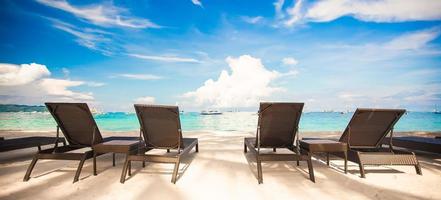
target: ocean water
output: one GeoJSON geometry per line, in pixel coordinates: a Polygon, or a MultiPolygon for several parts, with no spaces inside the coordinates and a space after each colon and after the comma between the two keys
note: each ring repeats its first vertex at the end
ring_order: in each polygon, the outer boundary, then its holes
{"type": "MultiPolygon", "coordinates": [[[[227,112],[221,115],[200,115],[199,113],[189,112],[180,114],[181,125],[184,131],[256,131],[258,115],[254,112],[227,112]]],[[[0,112],[0,130],[25,130],[52,131],[56,129],[56,124],[49,112],[0,112]]],[[[353,113],[348,113],[342,114],[335,112],[328,113],[320,112],[312,112],[308,113],[303,113],[300,122],[300,131],[342,131],[348,123],[353,113]]],[[[441,114],[436,114],[428,112],[409,112],[401,118],[395,127],[395,131],[441,131],[441,114]]],[[[115,112],[110,113],[96,114],[94,117],[100,129],[104,131],[135,131],[139,130],[139,123],[135,114],[131,113],[115,112]]]]}

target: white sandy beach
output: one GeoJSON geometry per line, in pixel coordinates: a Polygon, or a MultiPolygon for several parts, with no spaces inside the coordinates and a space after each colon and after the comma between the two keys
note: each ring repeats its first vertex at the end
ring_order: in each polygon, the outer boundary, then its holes
{"type": "MultiPolygon", "coordinates": [[[[134,163],[132,168],[133,174],[123,185],[119,182],[124,156],[117,156],[117,165],[112,168],[111,153],[98,157],[98,176],[92,176],[92,159],[86,161],[79,182],[73,184],[72,182],[78,161],[39,161],[36,166],[29,182],[21,182],[36,148],[6,152],[0,153],[0,199],[441,199],[440,185],[441,181],[441,156],[426,154],[417,154],[422,166],[423,176],[416,175],[414,167],[367,167],[367,178],[363,179],[359,177],[357,164],[349,162],[349,174],[343,174],[343,161],[338,158],[332,159],[330,168],[316,156],[313,162],[316,179],[316,183],[311,182],[308,177],[306,163],[302,162],[298,168],[294,162],[277,162],[263,163],[263,175],[264,183],[259,185],[256,176],[257,172],[255,163],[251,162],[243,152],[243,136],[253,136],[253,133],[222,132],[185,132],[184,137],[199,137],[199,154],[192,151],[191,156],[181,168],[178,181],[175,185],[170,182],[173,165],[148,163],[144,169],[140,163],[134,163]]],[[[42,135],[55,135],[51,132],[16,132],[0,131],[0,137],[8,138],[21,136],[42,135]]],[[[126,135],[137,136],[136,132],[128,133],[104,133],[104,136],[117,135],[126,135]]],[[[340,133],[328,133],[332,137],[337,137],[340,133]]],[[[314,133],[306,133],[301,136],[314,136],[314,133]]],[[[424,133],[406,133],[414,135],[427,135],[424,133]]]]}

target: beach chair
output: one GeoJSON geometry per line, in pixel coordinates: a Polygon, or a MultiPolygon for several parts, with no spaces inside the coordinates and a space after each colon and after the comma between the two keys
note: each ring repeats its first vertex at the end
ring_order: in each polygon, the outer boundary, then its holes
{"type": "Polygon", "coordinates": [[[43,149],[41,147],[46,145],[50,145],[54,144],[55,141],[64,145],[66,145],[65,139],[63,138],[52,137],[36,136],[32,136],[30,137],[14,138],[5,140],[1,138],[0,139],[0,152],[12,151],[13,150],[24,149],[33,147],[37,147],[39,152],[43,149]]]}
{"type": "Polygon", "coordinates": [[[191,149],[195,146],[195,151],[198,152],[198,138],[183,138],[182,133],[179,115],[179,110],[177,106],[169,106],[147,105],[136,104],[135,108],[140,125],[140,137],[143,137],[145,144],[145,148],[142,154],[134,155],[129,155],[126,159],[122,173],[121,183],[124,183],[127,172],[131,175],[131,161],[135,161],[167,163],[175,164],[172,176],[171,182],[176,183],[180,163],[182,158],[188,155],[191,149]],[[162,149],[167,150],[167,153],[162,155],[156,154],[148,154],[151,149],[162,149]]]}
{"type": "Polygon", "coordinates": [[[314,174],[310,155],[304,155],[300,154],[298,142],[298,136],[299,122],[304,104],[305,103],[270,103],[266,102],[260,104],[258,116],[258,125],[256,135],[256,137],[248,138],[244,138],[244,152],[247,153],[248,148],[255,158],[257,163],[258,181],[259,184],[263,183],[263,179],[261,162],[270,161],[297,161],[297,165],[299,165],[299,161],[306,161],[308,165],[310,181],[315,182],[314,174]],[[277,148],[285,148],[291,151],[290,153],[275,153],[277,148]],[[261,151],[264,148],[268,148],[273,149],[273,152],[265,153],[261,151]]]}
{"type": "Polygon", "coordinates": [[[391,145],[394,147],[398,147],[405,148],[413,150],[429,152],[439,154],[441,154],[441,140],[436,137],[428,137],[408,136],[403,136],[399,137],[394,137],[393,139],[393,143],[390,142],[390,137],[388,137],[383,140],[383,144],[386,145],[391,145]]]}
{"type": "MultiPolygon", "coordinates": [[[[365,174],[364,165],[405,165],[414,166],[417,174],[422,175],[421,168],[415,154],[411,152],[393,149],[393,145],[389,145],[389,148],[383,148],[382,144],[385,137],[390,133],[390,144],[392,144],[393,138],[393,127],[400,118],[406,111],[402,109],[364,109],[358,108],[353,115],[350,121],[339,140],[348,144],[348,159],[351,161],[359,164],[360,173],[362,178],[365,178],[365,174]]],[[[342,154],[335,154],[340,156],[342,154]]]]}
{"type": "Polygon", "coordinates": [[[76,160],[80,161],[75,174],[73,182],[78,182],[84,161],[93,157],[93,152],[92,147],[93,145],[114,139],[139,139],[136,137],[132,138],[124,137],[103,138],[93,117],[86,103],[45,103],[48,110],[56,121],[57,125],[56,139],[55,139],[53,148],[42,150],[35,154],[33,159],[30,164],[24,177],[23,181],[29,181],[31,173],[36,164],[39,159],[60,160],[76,160]],[[59,135],[60,129],[63,134],[65,139],[68,141],[68,145],[62,146],[58,146],[60,138],[59,135]]]}

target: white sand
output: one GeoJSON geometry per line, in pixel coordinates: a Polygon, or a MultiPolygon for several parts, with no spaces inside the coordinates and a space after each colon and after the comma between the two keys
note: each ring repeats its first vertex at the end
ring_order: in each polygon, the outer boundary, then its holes
{"type": "MultiPolygon", "coordinates": [[[[119,182],[124,156],[117,156],[117,166],[112,168],[111,154],[98,157],[98,176],[92,176],[92,160],[86,161],[79,182],[72,184],[73,178],[78,162],[74,161],[39,161],[36,166],[29,182],[21,182],[27,167],[37,148],[0,153],[0,199],[441,199],[441,156],[424,154],[418,156],[422,166],[423,176],[416,175],[414,167],[367,167],[366,179],[359,178],[358,165],[349,162],[349,173],[344,175],[342,159],[334,158],[329,168],[323,161],[315,159],[313,161],[316,183],[312,183],[308,178],[306,162],[302,162],[298,168],[294,162],[271,162],[263,164],[263,175],[264,183],[259,185],[256,176],[257,171],[255,163],[249,163],[247,157],[243,152],[243,136],[252,136],[252,133],[216,132],[204,132],[202,133],[184,133],[184,136],[198,137],[200,142],[199,153],[192,152],[187,164],[181,165],[180,177],[175,185],[170,182],[173,165],[148,163],[145,168],[141,168],[141,163],[133,163],[133,176],[127,179],[125,185],[119,182]]],[[[54,133],[38,133],[34,132],[20,133],[10,133],[0,132],[0,136],[35,135],[51,135],[54,133]]],[[[123,134],[136,136],[137,132],[123,134]]]]}

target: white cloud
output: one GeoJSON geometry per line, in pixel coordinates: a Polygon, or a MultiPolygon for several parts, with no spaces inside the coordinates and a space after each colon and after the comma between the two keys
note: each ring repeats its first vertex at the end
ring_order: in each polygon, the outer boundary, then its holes
{"type": "Polygon", "coordinates": [[[191,0],[191,1],[193,4],[198,6],[203,7],[202,2],[199,0],[191,0]]]}
{"type": "Polygon", "coordinates": [[[85,20],[96,25],[108,27],[109,26],[136,28],[160,28],[162,27],[154,23],[147,19],[140,18],[134,17],[129,15],[127,9],[120,8],[115,6],[110,3],[85,6],[75,6],[71,4],[65,0],[37,0],[39,3],[71,13],[77,17],[85,20]]]}
{"type": "Polygon", "coordinates": [[[277,20],[282,19],[286,16],[285,15],[283,11],[283,7],[285,0],[276,0],[273,4],[275,9],[276,17],[277,20]]]}
{"type": "Polygon", "coordinates": [[[110,33],[96,29],[92,29],[88,28],[85,29],[79,28],[67,23],[59,21],[60,20],[48,19],[53,22],[53,27],[68,33],[76,37],[76,42],[81,46],[100,52],[105,55],[111,55],[113,54],[109,47],[112,42],[112,40],[107,37],[110,33]]]}
{"type": "Polygon", "coordinates": [[[137,104],[154,104],[155,102],[155,98],[150,96],[146,96],[144,97],[140,97],[135,99],[134,102],[137,104]]]}
{"type": "Polygon", "coordinates": [[[70,73],[70,70],[66,68],[63,68],[61,69],[63,74],[64,74],[65,77],[69,77],[70,73]]]}
{"type": "Polygon", "coordinates": [[[296,23],[302,20],[302,15],[301,11],[303,3],[303,0],[297,0],[293,7],[289,8],[288,7],[286,11],[289,18],[284,21],[284,25],[287,26],[291,26],[296,23]]]}
{"type": "Polygon", "coordinates": [[[384,47],[388,49],[397,50],[415,50],[423,48],[431,41],[435,39],[439,36],[441,32],[439,28],[431,28],[433,29],[428,29],[414,32],[405,34],[398,37],[385,44],[384,47]]]}
{"type": "Polygon", "coordinates": [[[297,70],[291,70],[285,73],[279,73],[279,77],[291,77],[289,76],[293,77],[297,76],[299,73],[299,71],[297,70]]]}
{"type": "Polygon", "coordinates": [[[314,2],[304,2],[301,0],[297,0],[292,6],[282,10],[284,2],[280,0],[274,3],[276,11],[276,20],[281,21],[285,26],[289,27],[293,25],[310,21],[319,22],[326,22],[334,20],[344,16],[351,16],[361,21],[376,22],[384,22],[388,23],[393,22],[416,21],[420,21],[441,20],[441,1],[437,0],[378,0],[374,1],[358,0],[321,0],[314,2]]]}
{"type": "Polygon", "coordinates": [[[290,57],[286,57],[282,59],[282,63],[285,65],[294,66],[292,65],[297,65],[298,63],[298,61],[294,58],[290,57]]]}
{"type": "Polygon", "coordinates": [[[191,104],[195,106],[205,106],[221,108],[242,107],[255,107],[261,100],[270,99],[271,95],[284,90],[281,88],[275,87],[271,85],[272,82],[281,77],[287,75],[294,75],[290,72],[284,74],[276,71],[271,71],[265,68],[260,59],[247,55],[243,55],[237,58],[230,57],[226,58],[226,62],[228,63],[231,73],[225,70],[223,70],[217,80],[209,79],[200,87],[194,91],[188,92],[183,95],[183,98],[190,100],[191,104]]]}
{"type": "Polygon", "coordinates": [[[158,61],[169,62],[176,62],[195,63],[199,63],[202,62],[198,60],[193,58],[188,58],[172,56],[156,56],[150,55],[132,54],[128,54],[129,56],[141,59],[148,60],[158,61]]]}
{"type": "Polygon", "coordinates": [[[105,83],[97,82],[89,81],[91,82],[86,82],[85,84],[90,87],[101,87],[107,84],[105,83]]]}
{"type": "Polygon", "coordinates": [[[323,50],[328,51],[333,55],[333,60],[327,62],[339,62],[338,60],[345,63],[349,63],[351,62],[356,63],[398,59],[408,57],[412,57],[424,55],[441,55],[441,51],[430,43],[441,35],[441,30],[438,26],[437,27],[410,32],[395,36],[387,41],[379,42],[374,42],[356,45],[336,44],[338,45],[323,45],[319,47],[323,50]]]}
{"type": "Polygon", "coordinates": [[[155,75],[149,74],[119,74],[111,77],[121,77],[130,79],[145,80],[155,80],[162,79],[163,77],[155,75]]]}
{"type": "Polygon", "coordinates": [[[256,24],[262,21],[263,19],[263,17],[261,16],[252,17],[246,16],[244,16],[242,17],[243,21],[244,21],[251,24],[256,24]]]}
{"type": "Polygon", "coordinates": [[[45,92],[49,95],[63,97],[71,97],[77,99],[82,99],[91,100],[94,98],[89,94],[74,92],[68,89],[69,87],[73,87],[82,85],[85,83],[81,81],[75,81],[60,79],[46,78],[41,80],[42,81],[38,84],[40,85],[42,90],[47,91],[45,92]]]}
{"type": "Polygon", "coordinates": [[[338,95],[338,98],[345,100],[352,101],[359,98],[363,98],[364,96],[359,94],[347,93],[340,93],[342,94],[338,95]]]}
{"type": "Polygon", "coordinates": [[[50,75],[50,73],[46,66],[34,63],[17,65],[12,64],[0,63],[0,86],[14,86],[27,84],[39,79],[46,77],[50,75]]]}
{"type": "Polygon", "coordinates": [[[45,65],[32,63],[30,64],[23,64],[19,65],[11,64],[0,64],[0,103],[18,103],[39,104],[48,101],[58,100],[63,101],[91,101],[94,99],[92,93],[75,92],[69,88],[86,84],[81,81],[75,81],[64,79],[60,79],[50,78],[50,72],[45,65]]]}

